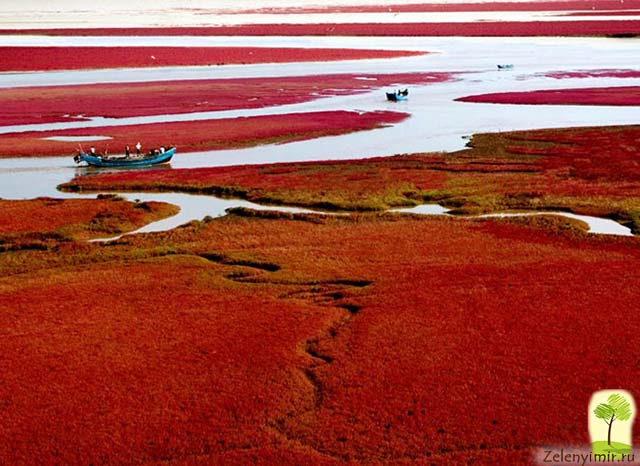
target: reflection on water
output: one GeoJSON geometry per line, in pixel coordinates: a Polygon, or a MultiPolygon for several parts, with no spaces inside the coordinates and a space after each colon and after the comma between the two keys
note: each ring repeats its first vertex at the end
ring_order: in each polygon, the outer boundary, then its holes
{"type": "Polygon", "coordinates": [[[145,166],[128,167],[126,166],[102,167],[89,166],[87,165],[76,166],[75,176],[89,176],[107,173],[114,173],[130,171],[142,171],[165,170],[171,170],[172,168],[170,163],[161,164],[145,166]]]}

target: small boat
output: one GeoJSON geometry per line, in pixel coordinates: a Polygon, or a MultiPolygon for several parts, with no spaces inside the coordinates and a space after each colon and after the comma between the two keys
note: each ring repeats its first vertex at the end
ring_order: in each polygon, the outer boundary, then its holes
{"type": "Polygon", "coordinates": [[[162,164],[170,162],[171,158],[175,154],[176,148],[172,146],[163,152],[159,151],[138,156],[136,155],[115,155],[105,156],[89,154],[80,151],[74,158],[75,163],[85,162],[91,166],[100,167],[132,167],[154,165],[162,164]]]}
{"type": "Polygon", "coordinates": [[[498,70],[510,70],[514,68],[514,65],[512,64],[498,64],[497,66],[498,70]]]}
{"type": "Polygon", "coordinates": [[[391,92],[386,92],[386,94],[387,100],[395,102],[400,101],[407,100],[408,98],[408,89],[403,89],[405,90],[399,90],[395,92],[389,93],[391,92]]]}

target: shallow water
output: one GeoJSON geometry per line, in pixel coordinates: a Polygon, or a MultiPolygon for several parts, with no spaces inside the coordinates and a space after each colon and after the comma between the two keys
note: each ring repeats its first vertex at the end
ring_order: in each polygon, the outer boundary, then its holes
{"type": "MultiPolygon", "coordinates": [[[[13,131],[42,130],[86,127],[91,138],[103,136],[90,129],[99,126],[290,113],[341,110],[367,111],[392,110],[410,113],[411,117],[396,125],[375,130],[279,145],[175,155],[170,167],[177,168],[361,158],[430,151],[450,151],[462,149],[471,133],[538,128],[639,123],[640,115],[636,107],[548,106],[500,105],[456,102],[455,98],[480,93],[576,87],[639,85],[640,79],[596,78],[558,80],[533,75],[557,70],[628,69],[634,66],[629,59],[637,53],[637,41],[596,38],[478,38],[248,37],[199,37],[81,38],[18,36],[0,36],[0,45],[165,45],[337,47],[424,50],[438,53],[423,56],[384,60],[203,67],[179,67],[162,69],[19,73],[0,73],[0,87],[107,82],[256,77],[346,73],[361,74],[419,72],[424,71],[473,72],[460,75],[458,81],[410,87],[410,100],[398,103],[386,102],[382,89],[357,95],[331,97],[298,104],[267,108],[118,119],[95,118],[90,121],[74,121],[70,123],[0,127],[0,134],[13,131]],[[497,71],[496,63],[515,63],[513,71],[497,71]]],[[[70,143],[69,157],[26,158],[0,159],[0,197],[10,199],[42,197],[75,197],[79,195],[57,191],[56,186],[80,174],[87,174],[96,171],[75,168],[71,158],[76,146],[70,143]]],[[[204,201],[202,196],[176,195],[173,199],[181,208],[179,221],[219,215],[222,204],[204,201]]],[[[148,194],[143,198],[161,200],[165,194],[148,194]]],[[[175,220],[158,225],[175,225],[175,220]]]]}

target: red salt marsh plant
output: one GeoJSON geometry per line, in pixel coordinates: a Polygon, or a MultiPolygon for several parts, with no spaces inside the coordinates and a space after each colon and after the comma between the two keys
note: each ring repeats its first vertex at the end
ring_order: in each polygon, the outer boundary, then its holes
{"type": "Polygon", "coordinates": [[[530,449],[546,444],[586,444],[589,440],[585,414],[592,391],[614,385],[637,393],[638,312],[634,307],[640,257],[635,239],[589,237],[562,221],[484,221],[388,216],[358,216],[343,218],[243,213],[158,234],[135,237],[110,245],[61,245],[56,253],[20,251],[0,256],[0,341],[4,427],[0,431],[0,460],[13,464],[80,463],[157,464],[434,464],[530,465],[530,449]],[[612,312],[628,325],[610,326],[612,312]],[[603,326],[610,327],[607,339],[597,338],[603,326]]]}
{"type": "Polygon", "coordinates": [[[132,203],[115,196],[101,196],[97,199],[64,199],[42,198],[30,200],[0,200],[0,242],[9,243],[20,237],[39,239],[49,237],[63,239],[85,239],[118,234],[136,229],[148,223],[176,214],[179,209],[175,206],[159,202],[132,203]]]}
{"type": "MultiPolygon", "coordinates": [[[[236,64],[279,63],[314,61],[327,61],[403,57],[423,54],[423,52],[404,51],[312,48],[224,47],[164,47],[148,46],[144,47],[126,46],[117,47],[105,46],[87,47],[83,46],[65,47],[53,47],[5,46],[0,48],[0,71],[10,71],[14,72],[33,71],[126,68],[179,66],[206,66],[236,64]]],[[[141,30],[136,28],[136,35],[141,30]]]]}
{"type": "MultiPolygon", "coordinates": [[[[469,96],[456,99],[457,101],[483,103],[508,104],[543,105],[601,105],[634,106],[640,105],[640,86],[625,86],[623,87],[605,87],[547,90],[541,90],[518,92],[509,92],[485,94],[469,96]]],[[[584,77],[583,75],[575,76],[569,73],[565,77],[584,77]]],[[[606,77],[612,74],[605,74],[606,77]]],[[[625,75],[624,77],[634,77],[625,75]]]]}
{"type": "Polygon", "coordinates": [[[289,464],[312,462],[317,455],[302,448],[286,448],[285,441],[269,433],[266,426],[271,415],[285,413],[307,400],[306,381],[300,373],[306,358],[296,350],[301,340],[323,328],[316,309],[293,302],[282,302],[267,291],[243,289],[226,280],[213,263],[194,255],[140,259],[141,250],[115,261],[103,256],[88,264],[86,255],[73,255],[81,266],[72,266],[71,270],[51,268],[46,273],[2,280],[2,314],[4,350],[12,354],[0,362],[4,376],[0,395],[14,407],[5,415],[0,436],[0,460],[7,464],[120,464],[188,461],[193,455],[220,464],[242,451],[262,445],[268,455],[285,458],[289,464]],[[34,335],[29,341],[23,340],[26,331],[34,335]]]}
{"type": "MultiPolygon", "coordinates": [[[[409,114],[389,111],[361,112],[347,111],[328,111],[233,118],[120,126],[98,127],[53,131],[38,131],[0,135],[0,157],[31,157],[73,154],[79,145],[75,143],[45,139],[57,136],[73,137],[99,134],[111,138],[108,142],[101,141],[95,144],[97,152],[124,153],[126,144],[132,147],[138,141],[143,141],[143,151],[150,149],[149,145],[154,144],[156,148],[163,144],[167,146],[177,146],[178,154],[201,151],[248,147],[263,144],[283,143],[373,129],[399,122],[407,118],[409,114]]],[[[85,143],[85,151],[90,143],[85,143]]]]}
{"type": "Polygon", "coordinates": [[[489,21],[450,23],[330,23],[308,24],[252,24],[232,26],[187,27],[111,28],[38,29],[33,29],[25,31],[5,30],[7,34],[22,33],[56,35],[141,36],[180,36],[184,35],[197,36],[297,36],[301,35],[324,36],[469,36],[479,37],[486,36],[492,37],[543,36],[634,36],[640,33],[640,20],[577,20],[575,21],[545,21],[501,22],[489,21]]]}
{"type": "Polygon", "coordinates": [[[0,105],[3,109],[0,119],[0,125],[10,125],[70,121],[92,117],[106,117],[115,118],[254,108],[300,103],[324,97],[356,94],[387,86],[412,85],[443,82],[455,79],[455,73],[347,74],[260,78],[187,80],[155,82],[52,86],[0,89],[0,105]]]}

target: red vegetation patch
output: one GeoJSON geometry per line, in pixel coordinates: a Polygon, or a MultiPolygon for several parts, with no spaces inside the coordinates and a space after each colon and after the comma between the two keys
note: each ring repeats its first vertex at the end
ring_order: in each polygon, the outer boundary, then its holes
{"type": "Polygon", "coordinates": [[[155,27],[131,29],[125,28],[91,28],[24,30],[23,31],[9,30],[3,32],[12,34],[18,33],[58,35],[153,36],[159,35],[170,36],[188,35],[193,36],[295,36],[302,35],[325,36],[496,36],[584,36],[629,35],[640,34],[640,21],[635,20],[605,21],[588,21],[484,22],[438,23],[356,23],[286,24],[273,24],[206,27],[187,27],[171,28],[155,27]]]}
{"type": "Polygon", "coordinates": [[[408,13],[431,12],[482,12],[505,11],[560,11],[583,10],[628,10],[640,8],[640,0],[627,0],[623,2],[616,0],[568,0],[566,1],[492,2],[464,3],[429,3],[405,5],[401,4],[381,5],[352,5],[317,7],[293,7],[226,10],[224,14],[303,14],[342,13],[378,13],[397,12],[408,13]]]}
{"type": "Polygon", "coordinates": [[[98,134],[111,137],[111,140],[96,145],[97,152],[102,153],[108,148],[111,153],[123,153],[126,145],[133,147],[137,141],[142,141],[144,152],[153,145],[157,148],[162,144],[177,147],[179,153],[247,147],[263,144],[288,142],[372,129],[385,125],[397,123],[408,117],[406,113],[384,111],[359,113],[350,111],[329,111],[209,120],[146,124],[136,125],[19,133],[0,135],[0,157],[69,155],[77,149],[77,143],[47,140],[42,138],[57,136],[81,136],[98,134]]]}
{"type": "Polygon", "coordinates": [[[536,74],[536,76],[542,76],[555,79],[576,78],[582,78],[601,77],[605,78],[609,77],[614,78],[640,78],[640,71],[629,69],[602,69],[600,70],[588,70],[566,71],[560,71],[536,74]]]}
{"type": "Polygon", "coordinates": [[[177,213],[177,207],[157,202],[132,203],[115,197],[104,197],[99,199],[60,199],[40,198],[33,200],[0,200],[0,242],[8,241],[9,237],[20,235],[46,235],[51,233],[81,239],[130,231],[151,222],[177,213]]]}
{"type": "Polygon", "coordinates": [[[627,197],[640,196],[640,191],[635,191],[640,181],[640,155],[638,150],[640,146],[640,127],[636,126],[627,127],[593,128],[575,128],[562,131],[554,130],[547,130],[516,132],[508,134],[505,143],[507,153],[519,156],[533,155],[539,158],[535,161],[537,165],[561,178],[565,177],[577,180],[610,182],[621,181],[629,183],[627,187],[632,190],[618,193],[627,197]]]}
{"type": "Polygon", "coordinates": [[[629,86],[625,87],[588,88],[547,90],[495,93],[469,96],[456,99],[457,101],[483,103],[542,105],[602,105],[635,106],[640,105],[640,86],[629,86]]]}
{"type": "Polygon", "coordinates": [[[400,73],[396,74],[349,74],[262,78],[167,81],[157,82],[56,86],[0,89],[0,125],[11,125],[75,120],[79,114],[85,117],[103,116],[111,118],[255,108],[304,102],[322,97],[355,94],[386,86],[435,83],[454,79],[453,73],[400,73]]]}
{"type": "Polygon", "coordinates": [[[0,461],[9,464],[327,464],[384,464],[503,465],[530,464],[531,449],[539,445],[589,445],[585,413],[593,391],[614,386],[640,394],[637,365],[640,317],[635,307],[640,259],[636,239],[591,238],[494,221],[477,222],[451,219],[381,218],[328,219],[244,218],[236,216],[106,247],[63,247],[53,253],[14,255],[11,261],[0,261],[0,312],[3,428],[0,432],[0,461]],[[625,325],[611,325],[612,314],[625,325]],[[607,338],[593,338],[607,328],[607,338]]]}
{"type": "Polygon", "coordinates": [[[222,47],[23,47],[5,46],[0,48],[0,71],[26,71],[94,69],[210,65],[301,62],[308,61],[326,61],[383,58],[422,55],[423,52],[376,50],[304,48],[222,47]]]}
{"type": "MultiPolygon", "coordinates": [[[[48,275],[2,279],[0,290],[3,358],[0,363],[3,375],[0,397],[8,402],[3,408],[3,427],[0,431],[0,461],[6,464],[117,464],[178,462],[228,453],[231,457],[260,446],[267,454],[284,457],[275,464],[318,464],[314,459],[321,455],[293,446],[292,451],[271,452],[285,442],[266,429],[271,419],[308,402],[309,396],[302,370],[308,359],[297,349],[303,339],[318,332],[332,312],[325,316],[310,305],[282,301],[267,290],[244,288],[224,279],[221,270],[199,256],[153,259],[152,251],[146,260],[129,260],[121,254],[117,262],[51,270],[48,275]]],[[[228,457],[223,456],[209,464],[224,464],[228,457]]],[[[134,259],[147,252],[130,249],[134,259]]]]}

